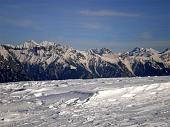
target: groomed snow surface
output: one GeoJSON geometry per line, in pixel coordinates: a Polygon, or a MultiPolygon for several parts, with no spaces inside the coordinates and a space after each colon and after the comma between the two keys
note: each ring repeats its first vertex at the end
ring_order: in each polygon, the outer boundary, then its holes
{"type": "Polygon", "coordinates": [[[92,126],[101,127],[170,127],[170,77],[149,77],[143,78],[137,77],[139,78],[113,78],[101,79],[79,80],[46,81],[38,82],[24,82],[8,83],[0,84],[0,127],[70,127],[94,127],[92,126]]]}

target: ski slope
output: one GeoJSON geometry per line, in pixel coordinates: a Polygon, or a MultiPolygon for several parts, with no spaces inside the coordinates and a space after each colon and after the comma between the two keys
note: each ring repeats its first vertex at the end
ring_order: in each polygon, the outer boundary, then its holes
{"type": "Polygon", "coordinates": [[[101,127],[170,127],[170,76],[165,77],[147,77],[143,78],[139,77],[135,78],[117,78],[95,79],[83,80],[79,79],[75,80],[47,81],[17,82],[13,83],[4,83],[0,84],[0,127],[71,127],[94,127],[92,126],[101,127]]]}

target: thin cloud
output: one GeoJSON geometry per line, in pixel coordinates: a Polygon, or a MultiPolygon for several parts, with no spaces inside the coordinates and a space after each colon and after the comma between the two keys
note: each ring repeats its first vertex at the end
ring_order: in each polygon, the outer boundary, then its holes
{"type": "Polygon", "coordinates": [[[8,24],[9,24],[21,27],[29,27],[33,25],[33,22],[31,20],[27,19],[17,19],[5,17],[0,16],[0,20],[8,24]]]}
{"type": "Polygon", "coordinates": [[[11,22],[9,23],[22,27],[27,27],[32,26],[33,22],[30,20],[20,20],[14,21],[16,20],[12,20],[8,22],[11,22]]]}
{"type": "Polygon", "coordinates": [[[140,16],[140,14],[132,13],[123,12],[119,12],[111,10],[100,10],[96,11],[88,10],[83,10],[79,12],[81,15],[86,16],[91,16],[106,17],[112,17],[116,16],[123,17],[135,17],[140,16]]]}
{"type": "Polygon", "coordinates": [[[152,34],[149,32],[144,32],[141,34],[141,38],[145,40],[152,39],[152,34]]]}
{"type": "Polygon", "coordinates": [[[102,26],[101,24],[94,22],[89,22],[87,23],[82,23],[83,28],[89,29],[96,30],[100,29],[102,26]]]}

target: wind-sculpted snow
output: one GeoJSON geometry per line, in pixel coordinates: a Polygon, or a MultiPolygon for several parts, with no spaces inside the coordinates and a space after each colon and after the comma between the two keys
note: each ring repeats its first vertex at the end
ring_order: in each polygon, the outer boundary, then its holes
{"type": "Polygon", "coordinates": [[[170,77],[149,77],[143,78],[137,77],[139,78],[115,78],[80,80],[66,80],[34,82],[26,82],[6,83],[0,84],[0,126],[3,127],[59,127],[65,127],[63,126],[72,127],[94,127],[92,126],[101,127],[120,127],[170,127],[170,77]]]}

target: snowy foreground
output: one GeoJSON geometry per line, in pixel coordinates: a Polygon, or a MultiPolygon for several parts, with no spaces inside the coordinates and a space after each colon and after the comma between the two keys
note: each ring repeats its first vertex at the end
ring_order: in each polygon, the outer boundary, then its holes
{"type": "Polygon", "coordinates": [[[90,127],[94,126],[99,127],[106,127],[110,126],[121,127],[170,127],[170,77],[148,77],[146,78],[125,78],[101,79],[79,80],[48,81],[36,82],[26,82],[8,83],[0,84],[0,127],[29,127],[33,126],[46,127],[58,127],[62,126],[75,127],[90,127]]]}

